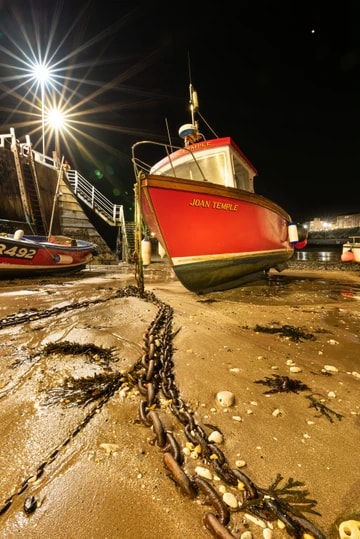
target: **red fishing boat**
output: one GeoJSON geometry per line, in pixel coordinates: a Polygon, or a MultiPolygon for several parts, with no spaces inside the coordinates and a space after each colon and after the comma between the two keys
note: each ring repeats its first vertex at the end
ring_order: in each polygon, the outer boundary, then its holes
{"type": "Polygon", "coordinates": [[[22,230],[17,230],[14,235],[8,234],[0,234],[0,278],[31,277],[31,276],[55,274],[69,274],[77,272],[85,268],[87,264],[91,261],[96,254],[97,246],[93,243],[82,240],[69,238],[65,236],[50,236],[50,237],[30,235],[24,235],[22,230]]]}
{"type": "Polygon", "coordinates": [[[184,147],[177,148],[172,145],[146,141],[137,142],[131,149],[136,178],[135,190],[141,218],[150,232],[155,236],[168,257],[176,275],[185,288],[198,294],[234,288],[265,274],[273,267],[279,271],[287,267],[287,263],[294,253],[294,249],[304,247],[306,243],[306,234],[304,230],[300,231],[287,212],[274,202],[254,192],[254,179],[258,172],[230,137],[206,139],[199,130],[195,115],[198,111],[197,95],[190,83],[190,103],[192,122],[181,127],[178,134],[184,139],[184,147]],[[149,155],[153,156],[158,149],[162,151],[163,158],[149,165],[149,155]]]}

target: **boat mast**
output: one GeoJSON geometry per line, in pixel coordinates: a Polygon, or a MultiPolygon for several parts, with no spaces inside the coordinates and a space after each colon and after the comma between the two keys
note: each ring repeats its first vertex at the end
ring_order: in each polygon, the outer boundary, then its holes
{"type": "Polygon", "coordinates": [[[190,144],[197,141],[202,139],[205,140],[205,137],[199,131],[199,127],[198,122],[195,118],[196,113],[211,132],[215,138],[219,138],[215,131],[211,127],[208,123],[203,117],[199,111],[198,95],[192,84],[191,70],[189,54],[188,56],[188,66],[190,85],[189,83],[190,102],[191,120],[194,130],[191,136],[196,137],[191,140],[185,141],[190,144]]]}
{"type": "Polygon", "coordinates": [[[180,127],[179,132],[179,136],[184,139],[185,147],[194,143],[202,139],[203,137],[199,132],[198,127],[198,123],[195,119],[195,115],[198,111],[199,107],[197,93],[194,88],[191,81],[189,87],[190,98],[189,102],[190,106],[191,118],[191,124],[186,124],[180,127]]]}

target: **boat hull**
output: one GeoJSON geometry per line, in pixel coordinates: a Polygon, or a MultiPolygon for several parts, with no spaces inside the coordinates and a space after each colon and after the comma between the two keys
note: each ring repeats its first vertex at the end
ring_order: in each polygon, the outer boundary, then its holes
{"type": "Polygon", "coordinates": [[[81,240],[74,240],[64,237],[59,237],[51,238],[48,242],[46,237],[40,236],[22,236],[21,240],[13,236],[5,235],[0,236],[0,278],[30,277],[31,276],[55,274],[69,274],[78,272],[85,268],[88,263],[90,263],[96,253],[96,245],[92,243],[81,240]]]}
{"type": "Polygon", "coordinates": [[[351,262],[360,263],[360,236],[353,236],[355,237],[350,237],[348,241],[343,244],[342,249],[341,260],[344,262],[351,262]]]}
{"type": "Polygon", "coordinates": [[[262,274],[271,268],[284,269],[288,260],[294,255],[294,248],[288,240],[288,225],[291,220],[288,214],[279,206],[261,195],[205,182],[177,179],[170,179],[166,176],[148,175],[140,180],[141,204],[144,221],[162,245],[180,282],[188,289],[197,293],[203,293],[234,288],[262,274]]]}
{"type": "Polygon", "coordinates": [[[251,281],[264,277],[267,270],[273,267],[280,271],[286,268],[289,256],[286,252],[281,256],[277,253],[272,254],[265,252],[254,255],[232,255],[227,258],[215,257],[211,260],[203,259],[197,262],[178,265],[174,265],[174,270],[178,278],[188,290],[198,293],[206,293],[214,291],[223,291],[241,286],[251,281]]]}

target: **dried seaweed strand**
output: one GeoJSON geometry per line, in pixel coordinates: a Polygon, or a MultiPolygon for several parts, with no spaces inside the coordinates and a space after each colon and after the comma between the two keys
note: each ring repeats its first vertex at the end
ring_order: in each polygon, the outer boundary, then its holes
{"type": "Polygon", "coordinates": [[[74,342],[66,341],[58,343],[49,343],[44,347],[43,351],[45,355],[49,355],[53,353],[57,353],[59,352],[65,355],[78,354],[84,354],[88,356],[93,356],[95,355],[102,358],[107,359],[111,358],[112,354],[112,349],[103,348],[91,343],[81,344],[74,342]]]}
{"type": "Polygon", "coordinates": [[[105,374],[101,373],[90,377],[76,378],[70,377],[66,378],[61,386],[54,387],[47,391],[47,395],[43,403],[46,406],[52,406],[61,403],[64,407],[80,406],[84,406],[107,395],[113,391],[114,386],[118,386],[121,375],[118,373],[110,373],[105,374]]]}
{"type": "Polygon", "coordinates": [[[260,384],[266,385],[274,388],[264,393],[265,394],[271,394],[283,392],[290,392],[297,393],[300,391],[310,390],[310,388],[299,380],[289,378],[288,376],[281,376],[273,373],[273,378],[265,377],[264,379],[255,381],[255,383],[260,384]]]}
{"type": "Polygon", "coordinates": [[[293,490],[299,487],[303,487],[305,483],[295,480],[291,476],[280,489],[279,487],[280,482],[284,479],[282,475],[278,473],[273,483],[269,486],[268,491],[269,495],[285,500],[293,508],[298,510],[298,511],[316,514],[320,514],[312,509],[317,505],[317,501],[313,499],[308,498],[309,491],[305,489],[299,490],[293,490]]]}
{"type": "Polygon", "coordinates": [[[334,422],[333,417],[334,417],[340,421],[343,417],[344,416],[332,410],[314,397],[314,395],[309,395],[305,397],[310,400],[310,408],[315,408],[318,412],[319,410],[320,414],[324,416],[332,423],[334,422]]]}
{"type": "Polygon", "coordinates": [[[272,333],[272,334],[276,333],[280,333],[282,336],[290,338],[290,340],[297,342],[301,341],[301,339],[306,340],[316,340],[315,336],[311,333],[306,333],[302,328],[289,325],[284,325],[280,327],[274,328],[276,327],[267,327],[256,325],[254,329],[255,332],[272,333]]]}

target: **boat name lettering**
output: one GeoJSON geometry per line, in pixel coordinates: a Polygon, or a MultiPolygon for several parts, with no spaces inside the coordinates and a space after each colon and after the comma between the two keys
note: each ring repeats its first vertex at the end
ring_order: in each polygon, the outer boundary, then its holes
{"type": "Polygon", "coordinates": [[[189,149],[191,151],[199,150],[197,149],[203,149],[208,147],[212,145],[210,143],[209,141],[205,141],[203,142],[195,143],[191,145],[186,147],[186,149],[182,149],[178,150],[179,154],[177,155],[184,155],[189,153],[189,149]]]}
{"type": "Polygon", "coordinates": [[[227,203],[218,201],[212,201],[204,199],[200,199],[194,198],[190,204],[189,203],[190,206],[208,208],[231,211],[238,211],[238,204],[227,203]]]}
{"type": "Polygon", "coordinates": [[[200,199],[196,199],[194,198],[190,204],[190,206],[192,206],[208,208],[210,207],[210,201],[208,200],[200,199]]]}
{"type": "Polygon", "coordinates": [[[195,143],[190,145],[190,149],[196,149],[205,148],[210,146],[210,143],[208,141],[204,141],[204,142],[195,143]]]}
{"type": "Polygon", "coordinates": [[[12,246],[10,247],[4,243],[0,243],[0,255],[11,258],[20,258],[32,260],[36,254],[37,250],[33,248],[24,247],[16,246],[12,246]]]}

